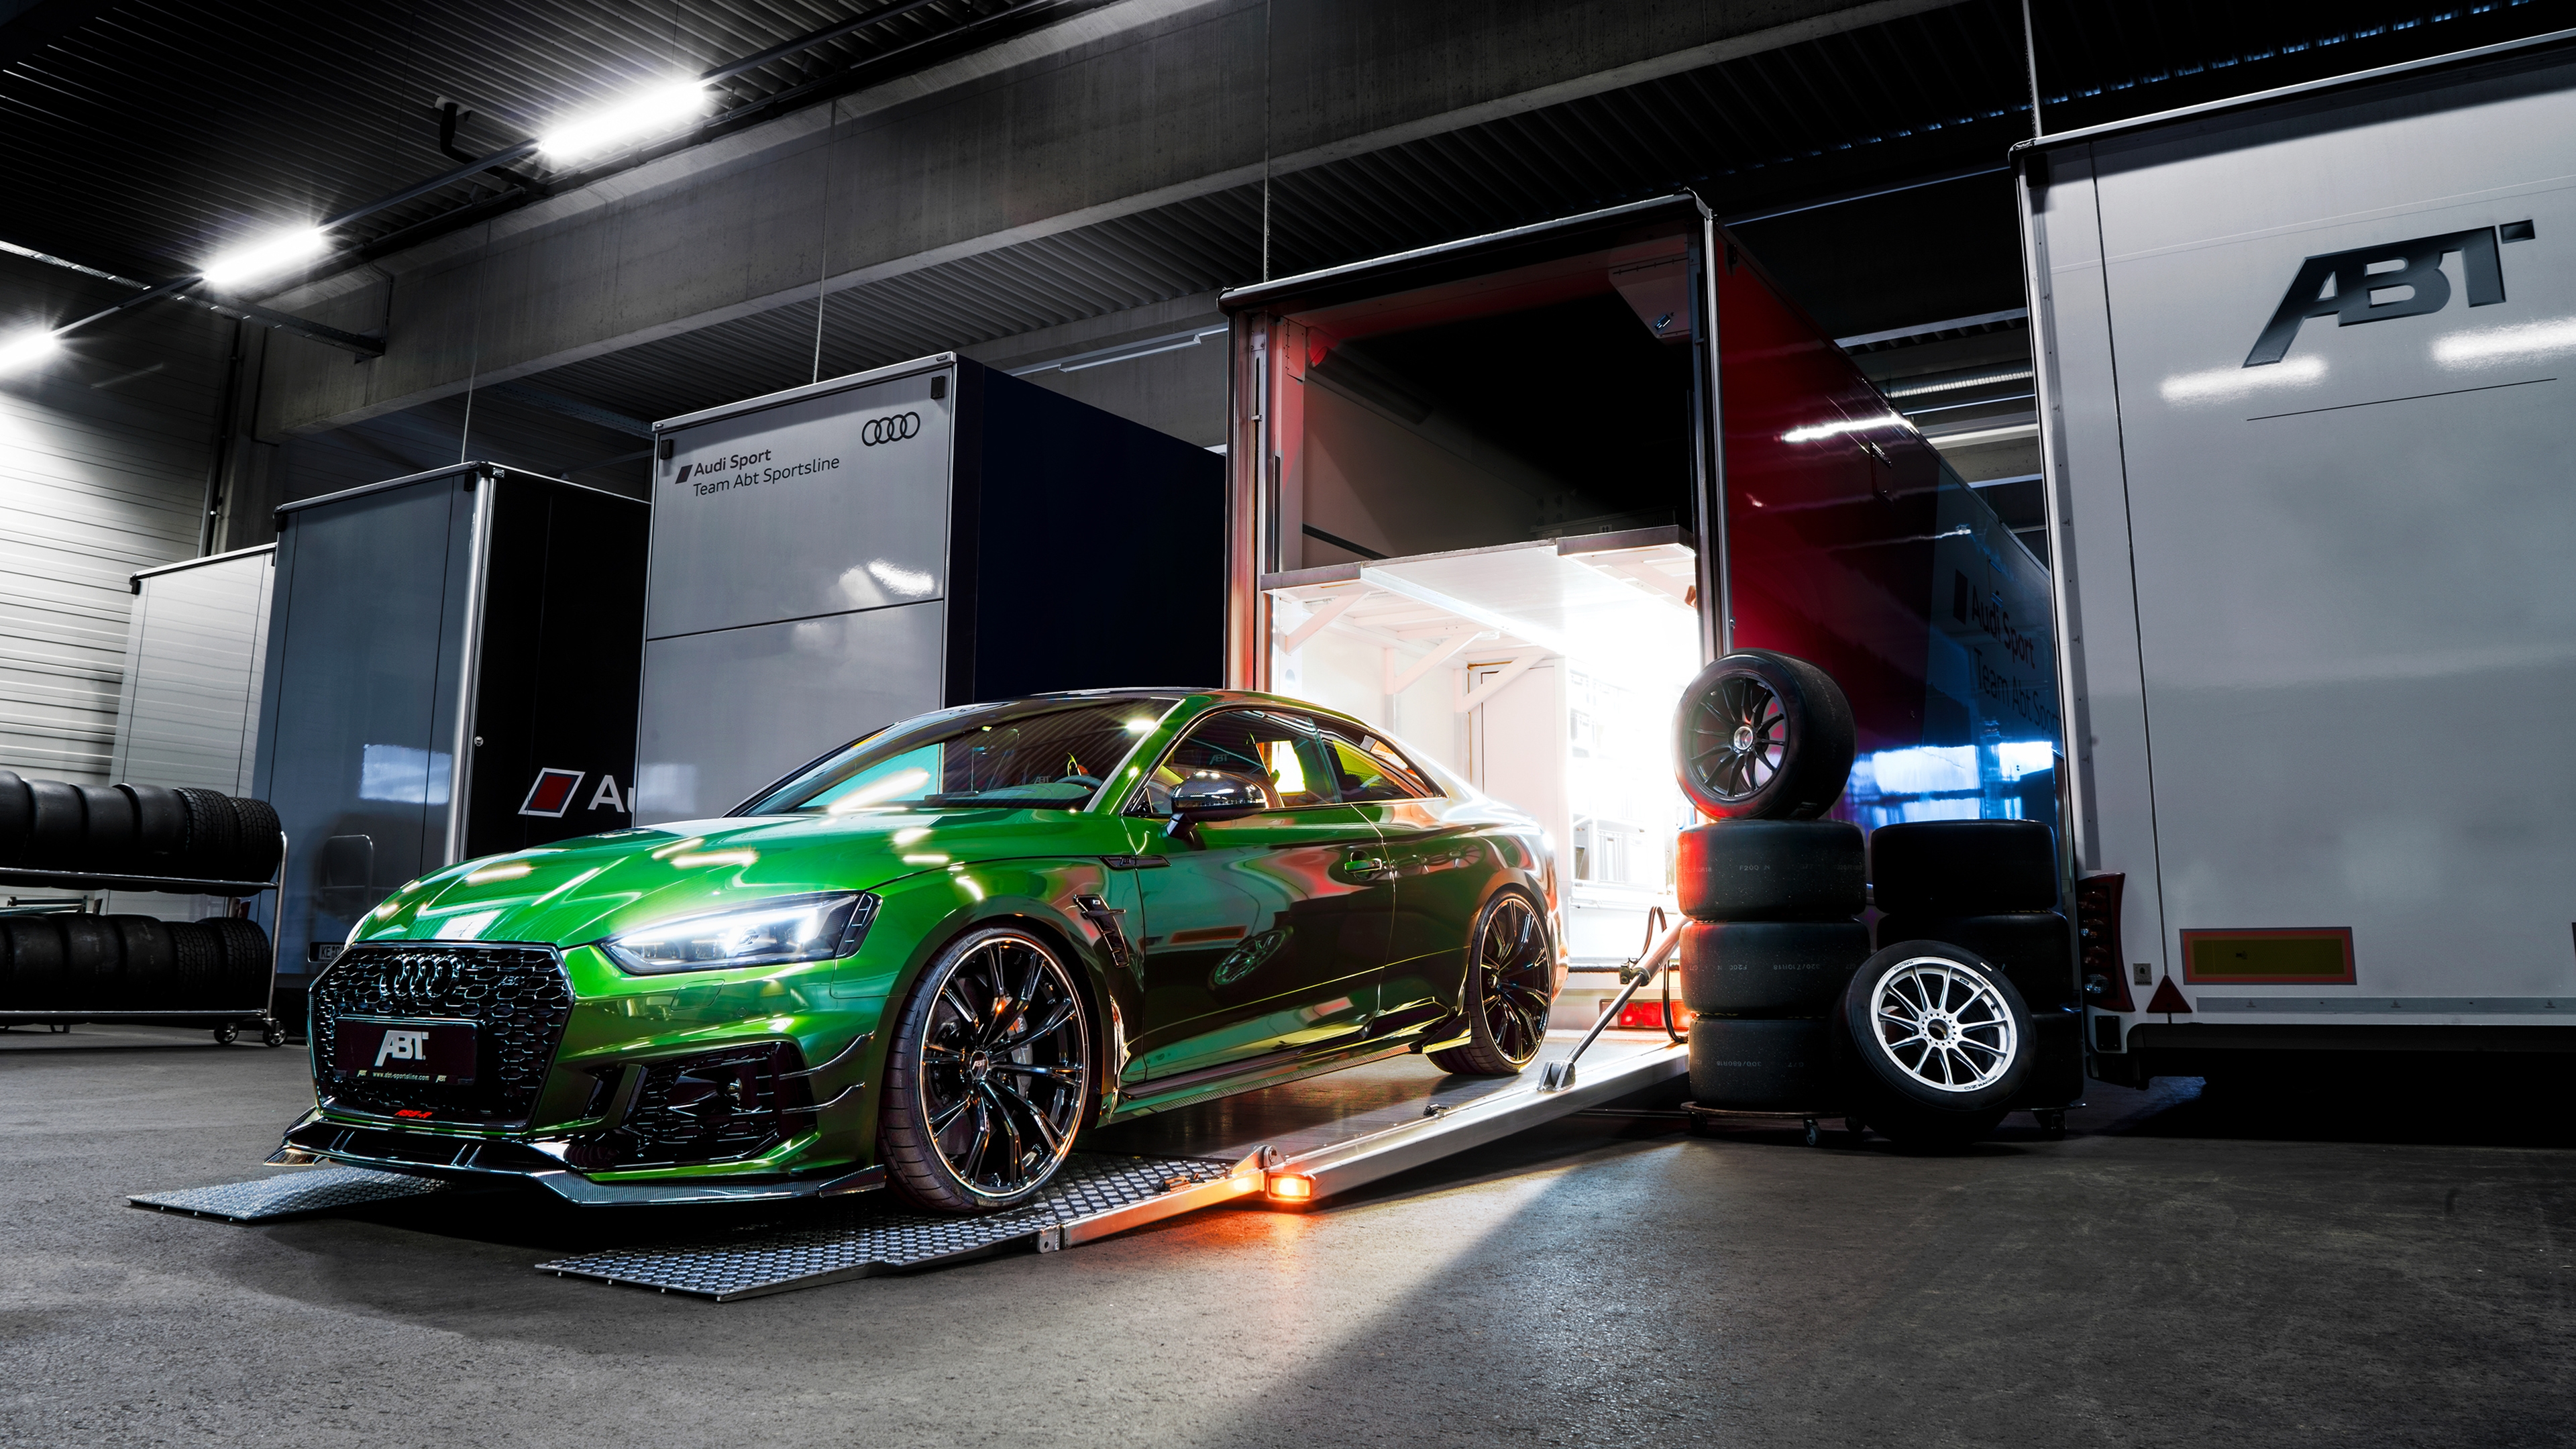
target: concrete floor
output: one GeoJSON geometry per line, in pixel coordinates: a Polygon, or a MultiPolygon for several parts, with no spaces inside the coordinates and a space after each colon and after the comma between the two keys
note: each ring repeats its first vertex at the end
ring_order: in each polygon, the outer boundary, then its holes
{"type": "Polygon", "coordinates": [[[1025,1255],[724,1305],[538,1276],[529,1265],[583,1242],[594,1220],[510,1196],[384,1206],[365,1216],[248,1229],[127,1209],[123,1193],[246,1179],[307,1095],[300,1051],[202,1045],[194,1034],[84,1027],[64,1036],[0,1035],[0,1443],[15,1445],[946,1445],[1737,1444],[1758,1445],[2565,1444],[2576,1438],[2576,1150],[2560,1113],[2503,1116],[2471,1099],[2394,1111],[2357,1093],[2242,1098],[2164,1082],[2150,1095],[2100,1088],[2064,1142],[2040,1142],[2018,1118],[2000,1141],[1953,1159],[1799,1145],[1779,1131],[1694,1139],[1660,1124],[1580,1118],[1456,1158],[1307,1216],[1224,1209],[1059,1255],[1025,1255]]]}

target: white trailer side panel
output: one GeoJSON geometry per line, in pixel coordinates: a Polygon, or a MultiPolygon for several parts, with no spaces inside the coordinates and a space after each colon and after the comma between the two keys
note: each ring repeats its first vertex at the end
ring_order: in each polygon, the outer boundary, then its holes
{"type": "Polygon", "coordinates": [[[2576,767],[2568,746],[2576,705],[2576,496],[2566,461],[2576,385],[2576,67],[2563,49],[2057,145],[2028,222],[2064,599],[2060,625],[2079,752],[2080,864],[2128,874],[2125,956],[2181,983],[2201,1023],[2565,1022],[2576,1005],[2576,767]],[[2184,931],[2350,930],[2352,981],[2259,981],[2184,955],[2184,931]],[[2275,362],[2258,345],[2286,314],[2295,327],[2275,362]]]}

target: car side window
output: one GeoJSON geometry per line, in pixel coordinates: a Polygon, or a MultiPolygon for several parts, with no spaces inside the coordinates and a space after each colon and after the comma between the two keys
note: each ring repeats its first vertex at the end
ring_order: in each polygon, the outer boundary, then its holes
{"type": "Polygon", "coordinates": [[[1426,798],[1442,794],[1427,777],[1390,744],[1374,735],[1327,725],[1321,739],[1332,762],[1339,799],[1360,802],[1426,798]]]}
{"type": "Polygon", "coordinates": [[[1191,776],[1212,776],[1235,780],[1253,787],[1274,810],[1333,803],[1333,775],[1329,759],[1306,720],[1272,711],[1231,709],[1201,720],[1167,753],[1132,795],[1126,814],[1169,815],[1171,791],[1191,776]]]}

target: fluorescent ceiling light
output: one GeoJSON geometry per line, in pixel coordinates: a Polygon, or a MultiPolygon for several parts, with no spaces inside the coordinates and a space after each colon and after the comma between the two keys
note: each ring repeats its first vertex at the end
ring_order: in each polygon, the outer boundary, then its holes
{"type": "Polygon", "coordinates": [[[200,273],[204,282],[215,287],[231,287],[281,270],[320,253],[328,241],[322,229],[309,227],[286,232],[223,254],[207,264],[200,273]]]}
{"type": "Polygon", "coordinates": [[[0,343],[0,372],[13,372],[32,366],[49,358],[60,350],[60,343],[53,332],[39,329],[0,343]]]}
{"type": "Polygon", "coordinates": [[[2291,359],[2282,363],[2249,367],[2226,367],[2201,372],[2168,376],[2159,383],[2159,392],[2168,403],[2191,403],[2239,399],[2272,389],[2314,383],[2325,377],[2327,369],[2323,360],[2312,356],[2291,359]]]}
{"type": "Polygon", "coordinates": [[[2536,362],[2551,355],[2576,348],[2576,321],[2561,320],[2526,324],[2474,332],[2455,333],[2441,338],[2433,344],[2433,355],[2440,364],[2454,367],[2495,361],[2536,362]]]}
{"type": "Polygon", "coordinates": [[[612,107],[569,122],[538,138],[539,151],[551,159],[571,159],[595,153],[625,140],[672,129],[695,116],[703,109],[711,91],[706,84],[693,80],[654,87],[612,107]]]}
{"type": "Polygon", "coordinates": [[[1783,434],[1781,440],[1785,442],[1801,442],[1818,440],[1858,432],[1890,427],[1919,432],[1918,428],[1908,419],[1898,414],[1876,418],[1839,421],[1800,427],[1783,434]]]}

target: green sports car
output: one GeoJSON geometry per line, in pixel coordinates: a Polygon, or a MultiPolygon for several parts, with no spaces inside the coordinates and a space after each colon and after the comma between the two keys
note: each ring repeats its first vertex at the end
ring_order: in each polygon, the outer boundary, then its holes
{"type": "Polygon", "coordinates": [[[276,1161],[334,1161],[433,1174],[519,1173],[581,1202],[703,1202],[851,1192],[886,1185],[928,1208],[964,1213],[1004,1208],[1040,1191],[1086,1128],[1412,1049],[1455,1073],[1514,1074],[1536,1057],[1563,968],[1556,871],[1540,825],[1345,716],[1261,693],[1139,689],[1058,694],[951,709],[886,727],[797,771],[723,818],[627,830],[466,862],[410,883],[370,912],[310,992],[316,1108],[291,1128],[276,1161]]]}

